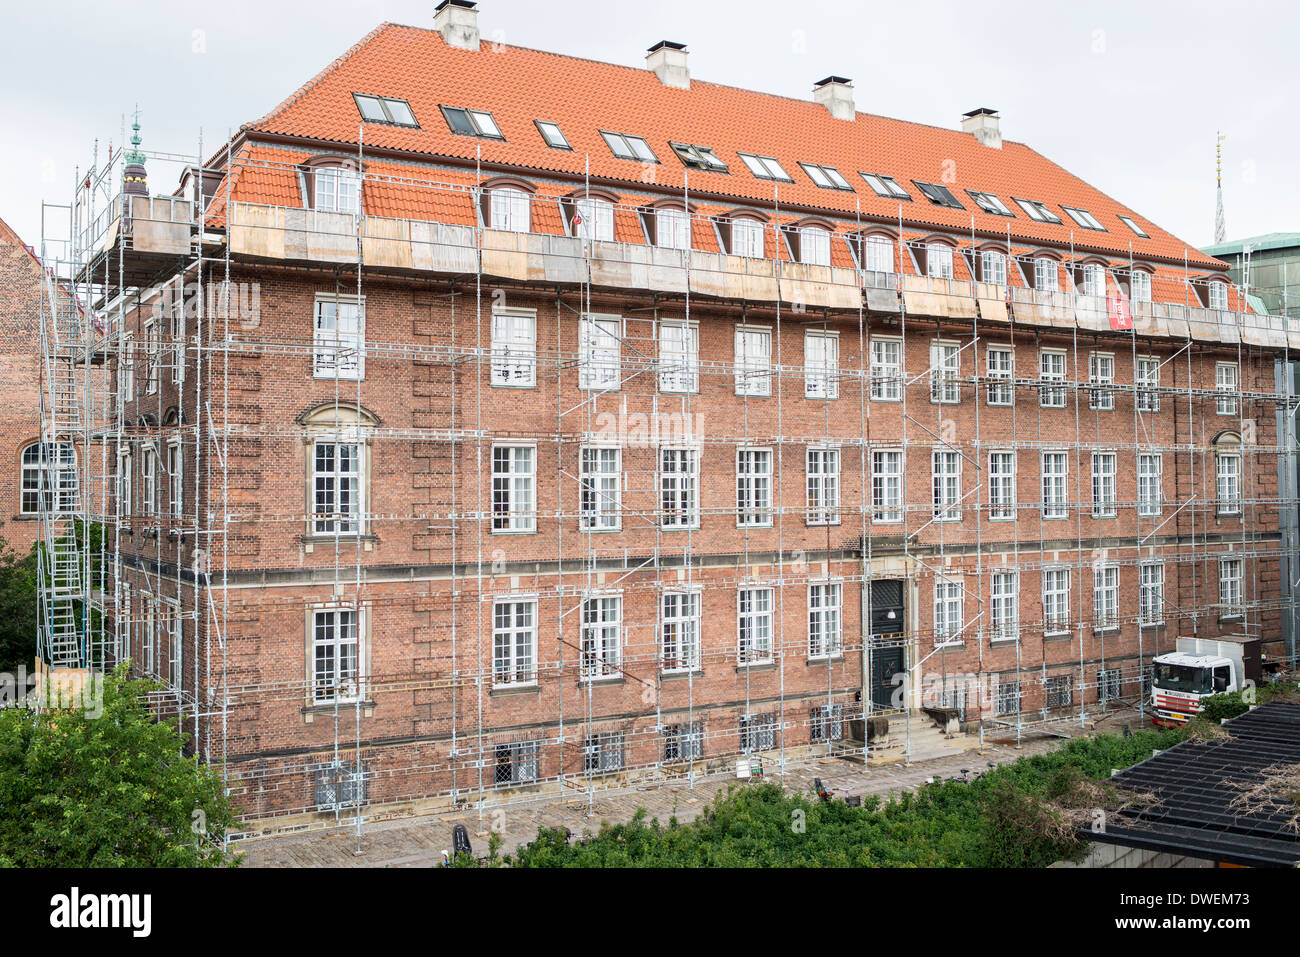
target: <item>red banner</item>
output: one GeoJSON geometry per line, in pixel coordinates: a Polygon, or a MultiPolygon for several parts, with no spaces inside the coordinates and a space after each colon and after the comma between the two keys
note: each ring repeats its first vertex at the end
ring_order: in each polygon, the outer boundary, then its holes
{"type": "Polygon", "coordinates": [[[1122,295],[1107,296],[1109,322],[1113,331],[1130,331],[1134,328],[1128,299],[1122,295]]]}

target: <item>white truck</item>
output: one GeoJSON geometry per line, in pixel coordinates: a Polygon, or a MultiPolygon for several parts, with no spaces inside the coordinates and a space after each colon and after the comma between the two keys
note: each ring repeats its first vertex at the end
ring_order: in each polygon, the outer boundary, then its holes
{"type": "Polygon", "coordinates": [[[1222,636],[1217,638],[1178,637],[1176,651],[1158,656],[1153,660],[1153,720],[1157,725],[1180,726],[1200,710],[1202,699],[1215,695],[1243,690],[1249,682],[1257,686],[1262,677],[1261,639],[1247,636],[1222,636]]]}

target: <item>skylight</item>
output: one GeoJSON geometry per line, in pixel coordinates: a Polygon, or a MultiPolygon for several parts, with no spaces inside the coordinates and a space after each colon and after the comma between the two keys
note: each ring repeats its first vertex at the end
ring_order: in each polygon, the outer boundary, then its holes
{"type": "Polygon", "coordinates": [[[544,140],[550,148],[571,150],[572,148],[558,125],[552,122],[536,120],[535,123],[544,140]]]}
{"type": "Polygon", "coordinates": [[[800,165],[819,188],[853,191],[852,187],[839,171],[833,167],[800,162],[800,165]]]}
{"type": "Polygon", "coordinates": [[[504,140],[504,137],[491,114],[487,112],[443,106],[441,108],[449,127],[454,134],[504,140]]]}
{"type": "Polygon", "coordinates": [[[1009,217],[1014,217],[1013,213],[999,197],[994,194],[971,190],[967,190],[968,194],[982,210],[991,214],[1009,217]]]}
{"type": "Polygon", "coordinates": [[[379,122],[402,126],[418,127],[418,124],[406,100],[354,93],[354,99],[363,119],[368,122],[379,122]]]}
{"type": "Polygon", "coordinates": [[[761,156],[743,153],[738,153],[740,157],[754,175],[761,179],[793,182],[793,180],[776,159],[771,157],[761,156]]]}
{"type": "Polygon", "coordinates": [[[958,209],[965,209],[947,187],[941,185],[912,180],[914,183],[933,204],[958,209]]]}
{"type": "Polygon", "coordinates": [[[1068,215],[1080,226],[1087,229],[1099,231],[1106,231],[1105,227],[1089,212],[1083,209],[1066,206],[1062,206],[1068,215]]]}
{"type": "Polygon", "coordinates": [[[1120,215],[1118,218],[1139,237],[1146,238],[1150,238],[1148,233],[1141,228],[1131,217],[1120,215]]]}
{"type": "Polygon", "coordinates": [[[1014,198],[1016,202],[1032,220],[1039,222],[1061,224],[1061,219],[1044,204],[1040,202],[1026,199],[1014,198]]]}
{"type": "Polygon", "coordinates": [[[642,137],[602,131],[602,136],[613,153],[617,158],[637,161],[647,163],[659,163],[658,159],[647,143],[642,137]]]}
{"type": "Polygon", "coordinates": [[[912,197],[899,185],[893,177],[884,175],[861,172],[860,174],[878,196],[906,201],[911,201],[912,197]]]}
{"type": "Polygon", "coordinates": [[[728,166],[714,153],[712,149],[707,147],[675,143],[669,143],[684,164],[690,167],[713,171],[724,172],[728,171],[728,166]]]}

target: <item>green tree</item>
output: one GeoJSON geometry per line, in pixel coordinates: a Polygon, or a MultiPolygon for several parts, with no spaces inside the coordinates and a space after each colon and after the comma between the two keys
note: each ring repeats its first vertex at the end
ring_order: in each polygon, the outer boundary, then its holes
{"type": "Polygon", "coordinates": [[[99,867],[212,867],[238,864],[238,858],[224,847],[224,836],[234,822],[234,813],[216,771],[182,752],[188,737],[177,729],[175,719],[156,719],[145,698],[158,685],[128,678],[125,666],[102,678],[102,695],[87,695],[84,706],[38,710],[25,704],[0,710],[0,863],[16,866],[99,867]]]}
{"type": "Polygon", "coordinates": [[[37,554],[34,547],[26,556],[18,556],[6,542],[0,539],[0,671],[14,673],[21,664],[30,670],[35,659],[38,622],[38,571],[37,554]]]}

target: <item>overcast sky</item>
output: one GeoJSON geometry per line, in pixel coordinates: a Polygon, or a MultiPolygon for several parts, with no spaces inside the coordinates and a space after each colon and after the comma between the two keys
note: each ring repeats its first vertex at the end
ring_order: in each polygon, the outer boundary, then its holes
{"type": "MultiPolygon", "coordinates": [[[[1215,204],[1214,153],[1216,129],[1226,133],[1224,184],[1229,239],[1300,228],[1300,118],[1296,113],[1295,40],[1300,34],[1300,5],[1282,2],[1055,2],[788,0],[480,0],[480,25],[484,36],[508,43],[640,66],[646,47],[663,38],[688,43],[693,77],[786,95],[808,98],[813,82],[831,73],[854,78],[859,110],[955,128],[962,112],[983,105],[1001,110],[1004,136],[1024,142],[1194,245],[1212,242],[1215,204]]],[[[29,244],[40,240],[40,201],[67,202],[78,170],[88,167],[93,142],[121,144],[123,116],[140,103],[147,149],[181,153],[210,152],[242,123],[257,119],[383,20],[429,26],[436,0],[219,0],[62,0],[32,4],[6,0],[0,54],[7,76],[0,93],[0,213],[29,244]]],[[[176,172],[151,169],[155,191],[171,191],[176,172]]]]}

